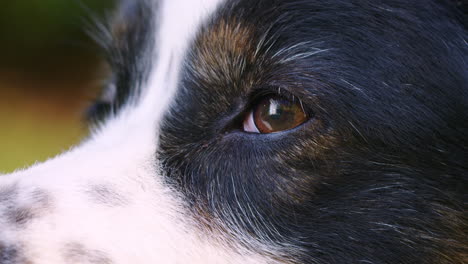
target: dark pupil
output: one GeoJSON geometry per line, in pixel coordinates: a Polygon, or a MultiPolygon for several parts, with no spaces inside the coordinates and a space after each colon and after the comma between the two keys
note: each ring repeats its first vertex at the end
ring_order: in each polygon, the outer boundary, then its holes
{"type": "Polygon", "coordinates": [[[301,108],[299,104],[284,99],[272,98],[267,98],[260,102],[255,112],[255,122],[260,132],[264,133],[268,133],[280,131],[290,129],[295,127],[304,122],[305,115],[301,108]]]}

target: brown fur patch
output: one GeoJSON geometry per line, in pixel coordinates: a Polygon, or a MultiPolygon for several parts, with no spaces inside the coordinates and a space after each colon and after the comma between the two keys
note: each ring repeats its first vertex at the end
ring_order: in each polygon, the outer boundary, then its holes
{"type": "Polygon", "coordinates": [[[222,20],[208,28],[205,28],[197,39],[195,45],[196,48],[193,63],[193,68],[201,80],[208,80],[218,83],[226,83],[226,81],[238,88],[247,88],[252,85],[245,86],[245,74],[249,65],[255,64],[256,58],[256,47],[254,39],[254,28],[236,21],[230,21],[222,20]]]}
{"type": "MultiPolygon", "coordinates": [[[[294,90],[296,96],[313,101],[317,105],[321,104],[307,93],[301,94],[305,90],[301,83],[280,71],[277,75],[275,69],[281,65],[279,61],[281,56],[292,56],[294,49],[291,49],[292,54],[285,52],[281,55],[271,52],[267,46],[272,45],[271,40],[267,41],[266,33],[257,32],[257,27],[232,18],[225,18],[214,22],[203,28],[195,41],[194,49],[188,61],[197,83],[201,87],[205,87],[211,97],[217,97],[218,110],[224,111],[233,105],[232,99],[243,95],[249,97],[253,89],[264,86],[276,86],[277,83],[282,83],[278,88],[278,95],[281,93],[281,85],[288,85],[288,90],[294,90]],[[279,58],[271,58],[275,55],[279,58]]],[[[328,165],[329,155],[339,143],[338,137],[319,117],[311,116],[314,120],[294,133],[313,140],[304,141],[295,146],[287,146],[273,158],[278,160],[278,164],[285,163],[284,157],[289,157],[288,162],[300,160],[305,156],[309,156],[311,160],[323,161],[321,165],[328,165]]],[[[300,204],[309,199],[320,179],[309,175],[298,175],[294,178],[288,177],[273,179],[267,181],[278,181],[277,188],[270,193],[271,199],[279,204],[300,204]]],[[[244,103],[249,104],[248,99],[244,99],[244,103]]],[[[286,163],[284,167],[291,167],[286,163]]],[[[333,164],[326,166],[331,168],[333,164]]]]}
{"type": "Polygon", "coordinates": [[[440,223],[445,227],[449,227],[452,232],[446,237],[424,234],[424,237],[434,242],[434,244],[439,245],[440,252],[435,252],[436,258],[435,263],[446,263],[461,264],[468,263],[468,216],[465,211],[452,209],[439,204],[433,204],[434,209],[440,217],[440,223]]]}

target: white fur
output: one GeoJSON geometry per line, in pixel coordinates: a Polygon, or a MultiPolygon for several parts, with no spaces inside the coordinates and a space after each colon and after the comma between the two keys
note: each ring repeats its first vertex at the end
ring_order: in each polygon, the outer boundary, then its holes
{"type": "Polygon", "coordinates": [[[89,249],[103,251],[115,264],[163,263],[276,263],[270,259],[244,249],[229,247],[199,233],[196,224],[189,221],[181,199],[173,189],[163,183],[155,157],[158,135],[158,125],[168,105],[174,96],[179,80],[179,72],[189,44],[200,26],[216,9],[222,0],[167,0],[159,2],[161,14],[156,16],[159,20],[156,33],[157,49],[154,55],[154,68],[140,98],[134,98],[121,113],[109,120],[87,140],[77,147],[45,163],[0,178],[0,187],[15,183],[19,187],[21,203],[28,204],[29,192],[40,189],[49,193],[52,207],[24,228],[13,228],[0,218],[0,242],[23,245],[25,257],[36,264],[54,264],[65,263],[64,252],[69,243],[78,243],[89,249]],[[111,186],[126,200],[123,206],[112,207],[92,201],[86,190],[92,184],[111,186]]]}

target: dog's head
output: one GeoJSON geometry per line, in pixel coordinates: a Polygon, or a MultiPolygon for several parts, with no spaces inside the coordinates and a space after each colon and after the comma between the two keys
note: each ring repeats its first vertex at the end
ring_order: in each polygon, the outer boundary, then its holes
{"type": "Polygon", "coordinates": [[[467,250],[467,219],[463,209],[467,187],[467,156],[468,88],[466,31],[461,15],[450,3],[441,1],[359,1],[237,0],[157,1],[125,1],[109,27],[101,27],[100,39],[105,45],[113,74],[101,98],[89,113],[93,126],[92,136],[79,146],[45,163],[0,178],[0,264],[34,264],[225,263],[465,263],[467,250]]]}

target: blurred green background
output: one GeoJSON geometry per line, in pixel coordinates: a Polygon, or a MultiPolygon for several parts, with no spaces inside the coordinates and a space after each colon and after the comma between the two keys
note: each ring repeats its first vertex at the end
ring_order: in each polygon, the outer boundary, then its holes
{"type": "Polygon", "coordinates": [[[18,1],[4,1],[0,10],[0,174],[15,170],[49,158],[67,149],[86,135],[87,130],[81,114],[97,95],[106,75],[104,64],[100,58],[97,46],[86,34],[92,22],[91,17],[106,17],[114,5],[114,0],[20,0],[18,1]]]}

